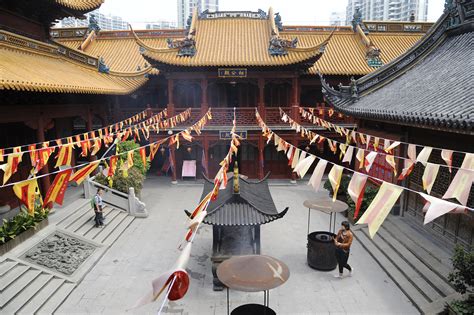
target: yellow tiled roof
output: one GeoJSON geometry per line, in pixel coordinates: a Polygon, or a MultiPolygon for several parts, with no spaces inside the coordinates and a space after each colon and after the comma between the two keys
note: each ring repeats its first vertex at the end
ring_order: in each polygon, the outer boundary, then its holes
{"type": "Polygon", "coordinates": [[[61,5],[61,6],[80,11],[88,11],[96,9],[101,6],[104,2],[104,0],[55,0],[55,2],[61,5]]]}
{"type": "MultiPolygon", "coordinates": [[[[121,73],[112,71],[108,74],[99,72],[96,66],[87,65],[88,61],[86,57],[85,64],[62,55],[58,51],[61,47],[38,42],[7,32],[2,31],[0,35],[7,40],[0,41],[0,66],[2,73],[0,80],[0,89],[42,92],[83,93],[98,94],[129,94],[144,84],[148,80],[145,76],[152,68],[132,73],[121,73]]],[[[78,53],[76,56],[81,57],[78,53]]]]}
{"type": "Polygon", "coordinates": [[[165,40],[155,46],[149,45],[137,38],[137,43],[145,49],[143,55],[160,63],[183,66],[268,66],[296,64],[315,57],[321,54],[320,48],[325,45],[325,38],[311,46],[306,46],[298,44],[298,48],[288,49],[288,54],[283,56],[271,56],[268,51],[271,34],[271,25],[268,19],[230,18],[220,19],[196,19],[195,27],[196,54],[191,57],[177,56],[177,49],[168,49],[165,40]]]}
{"type": "MultiPolygon", "coordinates": [[[[260,27],[252,28],[249,23],[244,29],[246,33],[239,36],[237,41],[233,35],[237,28],[237,23],[232,24],[228,22],[236,19],[217,19],[213,20],[199,20],[196,35],[197,54],[193,57],[176,57],[176,50],[159,55],[167,55],[168,60],[177,60],[194,66],[198,62],[203,65],[230,65],[238,61],[253,60],[253,65],[261,65],[276,60],[283,62],[283,57],[273,57],[268,54],[268,40],[261,34],[268,34],[263,24],[255,23],[260,27]],[[245,49],[246,54],[239,55],[245,45],[257,45],[245,49]],[[201,47],[200,41],[204,36],[207,43],[206,47],[201,47]],[[216,40],[218,35],[222,37],[220,41],[216,40]]],[[[368,66],[365,58],[366,48],[357,34],[349,29],[342,28],[333,34],[319,60],[308,70],[308,74],[316,74],[318,69],[323,75],[365,75],[372,72],[374,68],[368,66]]],[[[146,62],[140,53],[138,45],[131,36],[122,36],[112,37],[106,32],[101,32],[97,38],[86,48],[86,53],[95,56],[102,56],[111,70],[135,72],[139,64],[141,68],[146,62]]],[[[381,50],[381,58],[383,62],[387,63],[402,54],[417,42],[424,34],[420,33],[388,33],[370,32],[367,36],[372,42],[375,47],[381,50]]],[[[298,38],[298,47],[315,47],[330,36],[330,31],[282,31],[279,36],[286,39],[298,38]]],[[[166,41],[166,37],[177,38],[176,36],[161,36],[151,35],[145,36],[143,31],[139,36],[141,41],[147,46],[153,47],[159,50],[169,51],[166,41]]],[[[82,41],[75,39],[58,39],[59,42],[73,48],[79,47],[82,41]]],[[[249,22],[265,22],[265,20],[245,20],[249,22]]]]}
{"type": "MultiPolygon", "coordinates": [[[[138,68],[143,69],[147,63],[139,52],[139,47],[134,38],[131,37],[125,38],[100,38],[96,39],[89,44],[85,50],[85,53],[97,57],[102,57],[111,70],[123,72],[135,72],[138,68]]],[[[142,39],[146,44],[156,46],[166,46],[166,39],[161,37],[159,38],[148,38],[142,39]]],[[[59,40],[60,43],[74,49],[79,48],[83,40],[59,40]]]]}

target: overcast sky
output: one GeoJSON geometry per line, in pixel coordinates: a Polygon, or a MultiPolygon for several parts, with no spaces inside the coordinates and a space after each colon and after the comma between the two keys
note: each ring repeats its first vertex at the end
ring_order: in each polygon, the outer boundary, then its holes
{"type": "MultiPolygon", "coordinates": [[[[321,25],[328,25],[331,12],[345,12],[345,8],[347,4],[348,0],[219,0],[220,10],[245,10],[256,11],[260,8],[266,12],[271,5],[276,12],[280,12],[284,24],[289,25],[304,24],[321,25]]],[[[162,20],[171,21],[177,21],[177,0],[106,0],[101,7],[100,11],[106,14],[110,14],[120,16],[126,21],[130,22],[134,27],[143,27],[144,23],[162,20]]],[[[441,14],[443,9],[444,0],[428,0],[429,4],[428,21],[436,21],[441,14]]]]}

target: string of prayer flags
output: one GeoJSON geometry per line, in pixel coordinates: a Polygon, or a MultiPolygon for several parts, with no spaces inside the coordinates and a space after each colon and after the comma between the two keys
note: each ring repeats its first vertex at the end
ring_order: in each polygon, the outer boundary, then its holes
{"type": "Polygon", "coordinates": [[[444,199],[455,198],[463,205],[466,206],[473,181],[474,181],[474,154],[470,153],[466,153],[465,157],[462,164],[461,169],[458,170],[450,185],[442,198],[444,199]]]}
{"type": "Polygon", "coordinates": [[[78,170],[71,176],[70,181],[72,182],[76,182],[78,185],[82,183],[98,166],[100,161],[94,161],[85,166],[78,170]]]}
{"type": "Polygon", "coordinates": [[[92,156],[96,155],[99,150],[100,150],[102,142],[101,139],[97,138],[96,139],[95,137],[94,142],[91,153],[89,154],[92,156]]]}
{"type": "Polygon", "coordinates": [[[394,149],[400,145],[400,142],[396,141],[391,144],[390,145],[390,141],[386,139],[386,141],[388,141],[389,146],[384,145],[385,149],[384,150],[385,152],[391,154],[394,149]]]}
{"type": "Polygon", "coordinates": [[[422,178],[423,188],[425,190],[430,194],[437,175],[440,167],[441,166],[437,164],[433,164],[428,162],[426,165],[422,178]]]}
{"type": "Polygon", "coordinates": [[[16,153],[8,154],[7,163],[0,165],[0,169],[4,171],[3,184],[4,185],[9,180],[11,176],[17,172],[19,163],[22,161],[22,157],[23,153],[20,152],[16,153]]]}
{"type": "Polygon", "coordinates": [[[297,164],[295,168],[294,171],[295,172],[302,178],[304,177],[314,161],[316,157],[312,155],[305,157],[299,161],[298,166],[297,164]]]}
{"type": "Polygon", "coordinates": [[[36,174],[47,164],[50,157],[54,151],[54,148],[52,148],[44,147],[44,148],[37,150],[36,159],[33,166],[34,168],[33,170],[33,174],[36,174]]]}
{"type": "Polygon", "coordinates": [[[377,155],[377,153],[373,151],[370,151],[365,158],[364,166],[367,173],[368,172],[369,172],[375,159],[377,155]]]}
{"type": "Polygon", "coordinates": [[[336,164],[334,164],[330,172],[329,171],[328,180],[329,180],[333,190],[333,202],[336,200],[337,194],[342,176],[343,171],[343,167],[336,164]]]}
{"type": "Polygon", "coordinates": [[[161,143],[159,142],[155,143],[151,143],[150,146],[150,150],[149,159],[151,162],[154,158],[159,148],[161,143]]]}
{"type": "MultiPolygon", "coordinates": [[[[424,223],[425,225],[431,222],[437,218],[443,215],[455,210],[455,209],[460,208],[457,204],[443,200],[437,198],[423,193],[418,193],[427,201],[426,208],[426,213],[424,219],[424,223]]],[[[462,212],[464,212],[464,208],[462,208],[462,212]]]]}
{"type": "Polygon", "coordinates": [[[356,224],[368,224],[368,228],[370,237],[373,238],[383,222],[398,199],[404,188],[402,187],[385,182],[382,182],[378,192],[372,202],[361,217],[356,224]]]}
{"type": "Polygon", "coordinates": [[[348,188],[348,193],[351,198],[354,201],[355,205],[354,218],[355,220],[358,216],[363,199],[366,185],[366,183],[368,176],[360,173],[353,173],[353,174],[349,183],[348,188]]]}
{"type": "Polygon", "coordinates": [[[416,159],[416,161],[422,163],[425,167],[432,151],[432,148],[430,147],[424,147],[418,155],[416,159]]]}
{"type": "Polygon", "coordinates": [[[52,184],[47,191],[46,196],[44,202],[44,206],[50,209],[53,207],[53,202],[57,204],[62,205],[63,203],[64,197],[70,177],[72,173],[72,169],[67,169],[60,172],[56,175],[54,180],[52,184]]]}
{"type": "Polygon", "coordinates": [[[453,151],[451,150],[443,149],[441,152],[441,156],[443,160],[444,160],[448,167],[451,174],[452,170],[452,161],[453,151]]]}
{"type": "Polygon", "coordinates": [[[37,179],[38,178],[34,177],[32,179],[17,183],[13,185],[13,190],[15,194],[20,200],[20,201],[28,210],[29,215],[32,216],[34,215],[35,205],[36,198],[41,198],[41,195],[39,193],[39,189],[37,179]]]}
{"type": "Polygon", "coordinates": [[[60,166],[71,166],[73,144],[66,144],[68,145],[64,145],[59,148],[59,152],[56,158],[57,159],[55,167],[56,168],[60,166]]]}

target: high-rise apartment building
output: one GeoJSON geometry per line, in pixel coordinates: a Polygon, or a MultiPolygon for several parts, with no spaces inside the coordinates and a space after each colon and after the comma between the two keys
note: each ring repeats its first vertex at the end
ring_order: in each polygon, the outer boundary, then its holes
{"type": "Polygon", "coordinates": [[[177,24],[176,21],[155,21],[157,22],[147,23],[146,25],[146,29],[175,29],[177,28],[177,24]]]}
{"type": "Polygon", "coordinates": [[[348,0],[348,4],[346,8],[346,24],[349,26],[357,7],[359,10],[363,20],[370,20],[375,21],[379,20],[396,21],[409,21],[412,14],[413,14],[416,21],[426,21],[428,12],[428,0],[348,0]]]}
{"type": "Polygon", "coordinates": [[[219,7],[219,0],[177,0],[178,9],[178,28],[185,28],[188,17],[192,14],[194,8],[197,8],[199,13],[206,10],[213,11],[218,11],[219,7]]]}
{"type": "Polygon", "coordinates": [[[101,30],[124,30],[128,29],[128,23],[118,16],[106,15],[102,13],[97,10],[88,13],[84,15],[88,18],[86,19],[79,19],[71,17],[68,17],[61,20],[54,27],[79,27],[88,26],[89,22],[89,18],[92,14],[97,22],[101,30]]]}

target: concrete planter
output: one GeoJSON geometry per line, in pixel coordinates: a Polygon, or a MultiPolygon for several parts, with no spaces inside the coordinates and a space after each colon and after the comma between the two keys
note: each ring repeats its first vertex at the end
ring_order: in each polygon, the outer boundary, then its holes
{"type": "Polygon", "coordinates": [[[31,228],[19,234],[13,239],[1,245],[0,246],[0,255],[3,255],[8,252],[14,248],[18,245],[25,241],[35,234],[48,225],[48,218],[45,218],[45,219],[37,224],[35,228],[31,228]]]}

